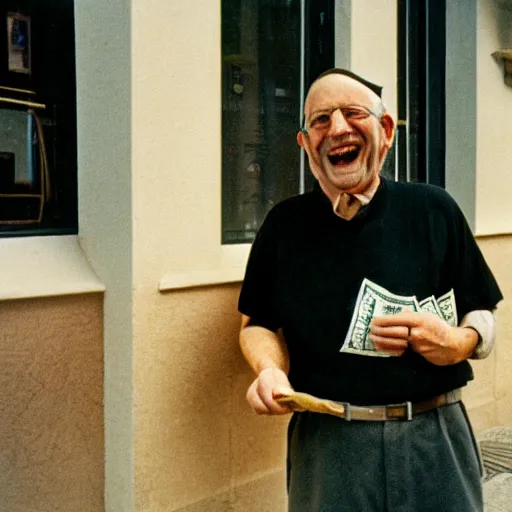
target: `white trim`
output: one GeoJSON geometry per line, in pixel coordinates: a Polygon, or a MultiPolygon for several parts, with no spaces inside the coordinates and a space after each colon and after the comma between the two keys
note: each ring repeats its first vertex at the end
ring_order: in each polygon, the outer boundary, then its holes
{"type": "Polygon", "coordinates": [[[170,273],[163,277],[159,284],[159,291],[162,292],[178,289],[216,285],[238,282],[243,280],[245,269],[244,267],[234,267],[229,269],[192,270],[183,272],[170,273]]]}
{"type": "Polygon", "coordinates": [[[223,245],[218,256],[218,264],[209,268],[199,269],[183,269],[170,271],[163,276],[160,281],[158,286],[159,292],[164,292],[169,290],[223,284],[237,282],[241,282],[244,277],[245,270],[251,247],[251,244],[234,244],[232,245],[223,245]]]}
{"type": "Polygon", "coordinates": [[[0,300],[5,300],[100,292],[105,291],[105,286],[98,278],[86,258],[78,242],[77,236],[68,236],[42,237],[27,237],[5,238],[0,240],[0,300]]]}

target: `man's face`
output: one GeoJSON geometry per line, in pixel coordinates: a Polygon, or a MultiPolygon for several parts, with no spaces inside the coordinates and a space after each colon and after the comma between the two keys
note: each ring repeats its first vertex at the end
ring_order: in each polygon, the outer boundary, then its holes
{"type": "Polygon", "coordinates": [[[363,191],[377,179],[386,154],[392,144],[394,125],[392,118],[386,113],[382,114],[381,99],[369,89],[355,80],[340,74],[332,74],[324,77],[312,85],[305,104],[305,127],[308,133],[300,132],[297,137],[299,145],[306,150],[314,175],[321,174],[332,186],[341,191],[351,193],[358,193],[363,191]]]}

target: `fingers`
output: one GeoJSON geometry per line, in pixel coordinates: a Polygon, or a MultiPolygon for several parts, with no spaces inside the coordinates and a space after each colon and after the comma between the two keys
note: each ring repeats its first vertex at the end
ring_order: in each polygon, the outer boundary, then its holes
{"type": "Polygon", "coordinates": [[[371,326],[382,327],[399,326],[403,326],[412,327],[417,325],[421,320],[421,313],[416,312],[412,311],[404,311],[391,315],[381,316],[377,316],[372,319],[371,326]]]}
{"type": "Polygon", "coordinates": [[[285,394],[290,391],[293,391],[284,372],[269,372],[265,369],[253,382],[249,388],[246,397],[253,410],[258,414],[269,414],[273,415],[288,414],[292,412],[290,408],[280,404],[275,399],[281,394],[285,394]]]}
{"type": "Polygon", "coordinates": [[[384,327],[372,324],[370,330],[370,339],[373,343],[376,349],[394,356],[399,356],[403,354],[407,348],[410,331],[408,327],[401,325],[393,325],[388,327],[384,327]]]}
{"type": "Polygon", "coordinates": [[[408,339],[410,334],[409,327],[402,325],[398,325],[394,324],[390,326],[382,326],[378,325],[372,323],[370,330],[370,335],[378,337],[387,338],[408,339]]]}
{"type": "Polygon", "coordinates": [[[253,410],[258,414],[269,414],[269,410],[263,401],[259,396],[256,389],[257,385],[256,379],[251,385],[247,391],[246,398],[253,410]]]}
{"type": "Polygon", "coordinates": [[[408,346],[408,342],[407,339],[392,338],[370,335],[370,339],[373,343],[376,349],[383,352],[396,356],[400,356],[404,353],[408,346]]]}

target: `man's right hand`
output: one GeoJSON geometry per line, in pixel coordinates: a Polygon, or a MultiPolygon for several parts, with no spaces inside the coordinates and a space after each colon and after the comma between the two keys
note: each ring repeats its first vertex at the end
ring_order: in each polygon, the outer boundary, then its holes
{"type": "Polygon", "coordinates": [[[281,405],[275,400],[274,396],[279,396],[281,392],[286,392],[293,391],[287,376],[285,372],[277,368],[266,368],[260,372],[258,376],[253,382],[249,388],[246,397],[253,410],[258,414],[278,415],[292,413],[291,409],[285,406],[281,405]]]}

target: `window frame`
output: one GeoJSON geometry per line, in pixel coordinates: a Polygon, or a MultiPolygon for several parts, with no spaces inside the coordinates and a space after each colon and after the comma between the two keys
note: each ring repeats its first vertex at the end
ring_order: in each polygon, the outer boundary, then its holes
{"type": "MultiPolygon", "coordinates": [[[[49,163],[50,195],[43,193],[42,180],[36,180],[31,190],[21,191],[34,197],[25,199],[16,197],[20,191],[4,191],[3,201],[17,201],[21,208],[25,206],[22,202],[35,200],[39,197],[43,207],[41,221],[37,217],[13,218],[0,223],[0,239],[24,237],[69,235],[78,234],[78,195],[76,79],[74,23],[74,0],[48,4],[30,0],[21,3],[13,0],[7,0],[6,4],[0,11],[0,16],[6,18],[16,12],[29,18],[31,28],[30,73],[21,73],[10,70],[7,61],[8,52],[6,23],[1,23],[0,36],[6,44],[0,45],[0,83],[1,97],[0,108],[27,111],[32,108],[39,119],[42,132],[46,141],[46,158],[49,163]]],[[[34,170],[38,176],[43,174],[39,163],[34,170]]]]}

